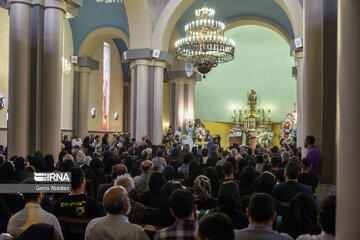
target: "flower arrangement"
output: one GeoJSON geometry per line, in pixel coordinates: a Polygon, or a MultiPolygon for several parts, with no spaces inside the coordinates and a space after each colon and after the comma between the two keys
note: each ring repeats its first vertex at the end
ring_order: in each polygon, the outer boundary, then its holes
{"type": "Polygon", "coordinates": [[[271,131],[267,130],[265,130],[259,134],[258,137],[258,142],[263,145],[268,145],[269,141],[271,142],[272,139],[274,135],[271,131]]]}
{"type": "Polygon", "coordinates": [[[282,130],[280,135],[280,139],[284,139],[288,145],[294,144],[295,143],[294,138],[295,140],[295,117],[291,114],[287,114],[284,120],[282,121],[281,126],[282,130]]]}
{"type": "Polygon", "coordinates": [[[206,130],[204,126],[199,119],[196,119],[195,123],[194,138],[195,139],[200,140],[198,141],[202,141],[204,139],[206,132],[206,130]]]}

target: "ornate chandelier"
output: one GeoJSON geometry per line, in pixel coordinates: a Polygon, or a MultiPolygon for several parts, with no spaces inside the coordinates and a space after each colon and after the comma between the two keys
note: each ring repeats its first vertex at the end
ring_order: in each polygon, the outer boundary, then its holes
{"type": "Polygon", "coordinates": [[[230,61],[234,58],[235,42],[231,39],[227,39],[224,35],[225,24],[219,21],[215,21],[214,18],[215,11],[212,9],[207,7],[207,1],[205,0],[202,8],[195,11],[196,20],[185,25],[185,33],[186,37],[177,40],[175,44],[176,55],[176,59],[181,60],[189,60],[193,66],[197,67],[198,71],[203,74],[204,79],[206,77],[205,74],[209,72],[211,68],[215,67],[220,63],[224,63],[230,61]]]}

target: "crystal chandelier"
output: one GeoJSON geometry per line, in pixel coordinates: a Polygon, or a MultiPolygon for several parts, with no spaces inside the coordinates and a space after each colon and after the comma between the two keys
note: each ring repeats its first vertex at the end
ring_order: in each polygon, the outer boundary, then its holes
{"type": "Polygon", "coordinates": [[[209,72],[211,68],[215,67],[220,63],[224,63],[230,61],[234,58],[235,42],[231,39],[227,39],[224,35],[225,24],[219,21],[215,21],[214,18],[215,11],[212,9],[207,7],[207,1],[205,0],[202,8],[195,11],[196,20],[185,25],[185,33],[186,37],[177,40],[175,44],[176,59],[181,60],[187,60],[191,62],[193,66],[197,67],[198,71],[203,74],[204,79],[206,77],[205,74],[209,72]]]}

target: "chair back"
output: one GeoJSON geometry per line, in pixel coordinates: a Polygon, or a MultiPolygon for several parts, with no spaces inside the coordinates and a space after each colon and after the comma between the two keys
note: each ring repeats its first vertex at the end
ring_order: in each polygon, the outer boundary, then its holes
{"type": "Polygon", "coordinates": [[[60,224],[64,239],[65,240],[83,240],[85,236],[85,231],[88,224],[92,219],[86,218],[80,218],[64,216],[60,216],[58,217],[57,217],[60,224]]]}

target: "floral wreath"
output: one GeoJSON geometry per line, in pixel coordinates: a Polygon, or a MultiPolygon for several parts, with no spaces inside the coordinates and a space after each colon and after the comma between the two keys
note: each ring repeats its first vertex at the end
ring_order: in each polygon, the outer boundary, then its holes
{"type": "Polygon", "coordinates": [[[268,145],[269,141],[270,143],[273,137],[274,137],[274,133],[273,133],[269,130],[265,130],[259,134],[258,137],[258,142],[261,144],[266,145],[264,144],[268,145]]]}
{"type": "Polygon", "coordinates": [[[281,123],[281,128],[282,130],[280,135],[280,139],[284,139],[288,145],[294,144],[295,132],[295,118],[291,113],[287,114],[285,118],[281,123]]]}

